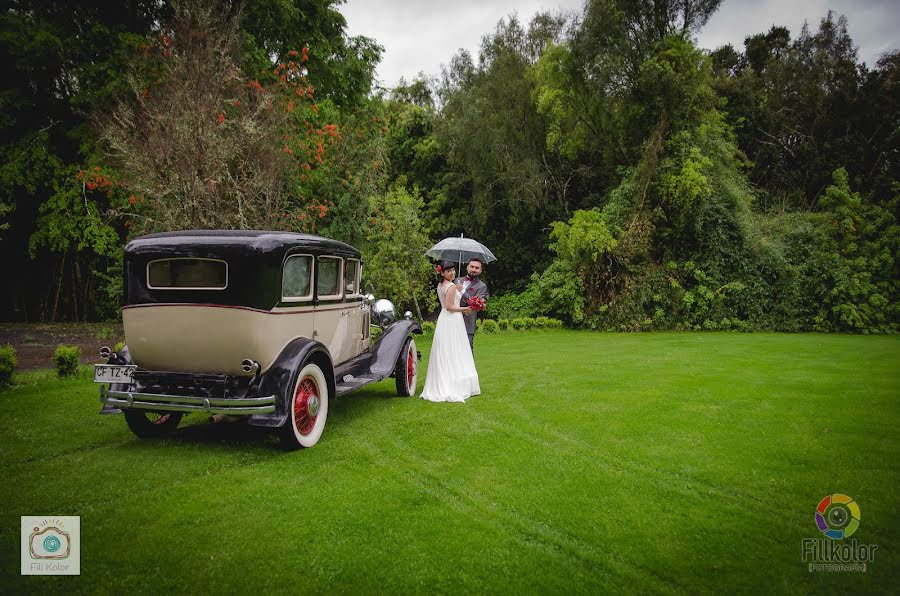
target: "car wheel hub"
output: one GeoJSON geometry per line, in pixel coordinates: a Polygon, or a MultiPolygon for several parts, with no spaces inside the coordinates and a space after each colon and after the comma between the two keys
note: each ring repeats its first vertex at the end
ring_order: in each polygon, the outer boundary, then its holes
{"type": "Polygon", "coordinates": [[[298,385],[294,400],[294,422],[297,432],[301,435],[308,435],[314,429],[321,403],[318,393],[318,388],[316,382],[310,377],[305,377],[298,385]]]}

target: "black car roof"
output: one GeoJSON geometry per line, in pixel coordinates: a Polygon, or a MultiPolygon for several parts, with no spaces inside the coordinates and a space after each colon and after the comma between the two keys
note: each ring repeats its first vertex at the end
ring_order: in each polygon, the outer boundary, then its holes
{"type": "Polygon", "coordinates": [[[170,249],[181,246],[185,248],[196,247],[230,247],[262,253],[284,253],[293,248],[300,248],[318,252],[327,252],[343,256],[360,257],[360,252],[349,244],[317,235],[280,231],[234,230],[184,230],[149,234],[135,238],[126,245],[125,251],[132,254],[155,251],[163,247],[170,249]]]}

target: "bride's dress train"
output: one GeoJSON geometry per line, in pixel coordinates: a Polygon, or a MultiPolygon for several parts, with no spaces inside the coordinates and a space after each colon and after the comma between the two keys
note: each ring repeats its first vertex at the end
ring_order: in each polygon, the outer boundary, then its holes
{"type": "Polygon", "coordinates": [[[437,402],[463,402],[470,396],[480,394],[479,380],[465,326],[462,313],[448,311],[445,306],[448,292],[451,304],[458,304],[458,293],[455,285],[450,284],[445,287],[439,286],[437,290],[441,308],[434,334],[424,388],[421,397],[427,400],[437,402]]]}

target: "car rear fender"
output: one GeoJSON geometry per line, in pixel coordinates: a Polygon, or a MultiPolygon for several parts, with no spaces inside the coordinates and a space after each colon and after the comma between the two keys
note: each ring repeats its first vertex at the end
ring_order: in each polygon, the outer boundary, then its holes
{"type": "Polygon", "coordinates": [[[266,372],[260,378],[257,391],[257,395],[276,395],[276,410],[274,414],[252,416],[250,422],[265,426],[276,426],[286,418],[290,411],[293,390],[300,370],[309,362],[315,362],[323,372],[328,386],[329,396],[335,396],[335,386],[332,359],[326,346],[319,342],[308,338],[297,338],[287,344],[266,372]],[[270,423],[264,423],[263,418],[269,418],[270,423]]]}

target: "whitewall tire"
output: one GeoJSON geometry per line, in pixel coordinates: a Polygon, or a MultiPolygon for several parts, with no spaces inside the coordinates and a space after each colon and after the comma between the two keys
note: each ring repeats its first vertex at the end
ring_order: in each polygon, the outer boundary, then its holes
{"type": "Polygon", "coordinates": [[[418,366],[418,357],[414,340],[410,337],[405,344],[397,363],[395,370],[395,375],[396,387],[398,395],[406,397],[414,395],[416,391],[418,366]]]}
{"type": "Polygon", "coordinates": [[[327,418],[329,401],[328,386],[325,375],[316,363],[308,363],[300,371],[293,389],[289,403],[289,415],[282,433],[283,444],[289,449],[306,448],[314,446],[319,440],[323,432],[327,418]]]}

